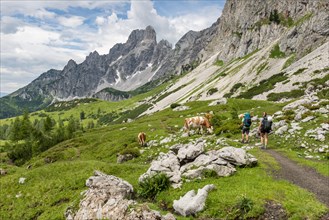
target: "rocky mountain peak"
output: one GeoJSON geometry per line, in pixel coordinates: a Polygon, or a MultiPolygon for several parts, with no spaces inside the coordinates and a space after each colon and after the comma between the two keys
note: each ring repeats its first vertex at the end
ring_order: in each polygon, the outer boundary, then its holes
{"type": "Polygon", "coordinates": [[[70,59],[67,64],[64,68],[64,69],[68,70],[76,67],[77,65],[77,63],[72,59],[70,59]]]}
{"type": "Polygon", "coordinates": [[[90,58],[94,58],[99,57],[99,53],[95,50],[94,52],[90,52],[90,53],[86,58],[86,59],[90,58]]]}
{"type": "Polygon", "coordinates": [[[132,32],[128,38],[127,44],[131,44],[136,45],[144,41],[149,41],[153,43],[156,43],[156,33],[153,27],[151,26],[147,26],[145,30],[138,29],[133,31],[132,32]]]}

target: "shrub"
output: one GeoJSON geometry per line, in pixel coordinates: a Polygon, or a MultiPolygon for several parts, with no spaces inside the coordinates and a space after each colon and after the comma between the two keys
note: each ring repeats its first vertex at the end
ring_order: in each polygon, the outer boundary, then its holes
{"type": "Polygon", "coordinates": [[[293,120],[295,116],[295,112],[292,110],[288,110],[284,112],[284,118],[283,116],[284,120],[289,121],[293,120]]]}
{"type": "Polygon", "coordinates": [[[229,133],[234,134],[240,133],[240,124],[241,124],[239,120],[227,120],[223,122],[222,126],[219,126],[221,127],[215,129],[215,134],[218,135],[225,133],[229,133]]]}
{"type": "Polygon", "coordinates": [[[175,109],[177,107],[181,105],[177,103],[172,103],[170,106],[171,109],[175,109]]]}
{"type": "Polygon", "coordinates": [[[267,97],[269,101],[278,101],[283,98],[296,98],[304,95],[304,91],[302,90],[291,90],[293,91],[278,93],[270,93],[267,97]]]}
{"type": "Polygon", "coordinates": [[[23,141],[25,142],[19,142],[11,145],[7,143],[6,149],[10,148],[11,149],[8,153],[8,157],[18,166],[23,165],[27,160],[31,159],[32,155],[32,143],[23,141]]]}
{"type": "Polygon", "coordinates": [[[219,90],[216,88],[212,88],[208,90],[207,95],[211,95],[217,92],[219,90]]]}
{"type": "Polygon", "coordinates": [[[170,186],[170,182],[169,177],[168,177],[163,173],[159,173],[151,177],[146,177],[143,181],[139,182],[139,184],[138,195],[143,198],[154,200],[157,194],[158,194],[162,191],[167,190],[170,186]]]}
{"type": "Polygon", "coordinates": [[[302,68],[298,69],[295,73],[294,71],[293,75],[297,75],[303,72],[304,72],[304,70],[308,69],[306,68],[302,68]]]}
{"type": "MultiPolygon", "coordinates": [[[[322,101],[318,104],[322,107],[328,105],[329,105],[329,101],[322,101]]],[[[328,97],[328,96],[327,95],[327,97],[328,97]]]]}
{"type": "Polygon", "coordinates": [[[329,88],[325,88],[327,89],[324,89],[318,92],[317,94],[320,99],[327,99],[329,96],[329,88]]]}
{"type": "Polygon", "coordinates": [[[233,93],[237,91],[240,87],[244,87],[245,86],[241,83],[238,83],[234,85],[230,90],[230,92],[225,94],[224,97],[229,98],[233,95],[233,93]]]}
{"type": "Polygon", "coordinates": [[[203,170],[202,175],[206,178],[214,178],[218,177],[218,175],[214,170],[206,169],[207,170],[203,170]]]}
{"type": "Polygon", "coordinates": [[[260,82],[258,83],[260,84],[249,89],[245,92],[240,94],[238,97],[239,98],[245,98],[250,99],[255,96],[264,92],[271,91],[269,90],[273,89],[275,84],[279,82],[285,81],[288,77],[284,75],[284,72],[281,72],[281,73],[274,75],[267,79],[260,82]]]}
{"type": "Polygon", "coordinates": [[[308,111],[302,114],[302,119],[307,118],[305,117],[312,116],[313,115],[311,111],[308,111]]]}
{"type": "Polygon", "coordinates": [[[316,110],[320,108],[320,105],[314,105],[308,104],[304,104],[303,106],[310,110],[316,110]]]}

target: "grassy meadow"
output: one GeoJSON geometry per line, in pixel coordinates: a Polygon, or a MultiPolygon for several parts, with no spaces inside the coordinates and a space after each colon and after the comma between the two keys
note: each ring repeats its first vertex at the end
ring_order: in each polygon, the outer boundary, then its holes
{"type": "MultiPolygon", "coordinates": [[[[168,152],[168,147],[176,143],[185,143],[202,137],[208,141],[207,149],[218,149],[223,146],[216,145],[216,140],[221,138],[234,147],[246,146],[237,141],[241,139],[238,124],[236,128],[237,132],[214,135],[194,135],[190,137],[181,138],[184,118],[212,111],[227,121],[231,120],[232,114],[239,114],[248,111],[260,116],[264,110],[270,114],[282,109],[284,105],[265,101],[237,99],[229,99],[227,105],[208,106],[209,102],[191,102],[186,104],[191,109],[183,111],[174,111],[170,108],[137,119],[129,123],[122,123],[112,124],[80,132],[72,139],[62,142],[33,158],[22,166],[18,167],[4,162],[6,158],[5,152],[1,154],[1,168],[6,169],[8,174],[0,177],[1,194],[0,205],[0,219],[64,219],[65,210],[69,207],[78,208],[82,192],[87,189],[85,182],[92,175],[94,170],[99,170],[105,173],[117,176],[131,183],[137,192],[138,186],[138,177],[148,169],[151,161],[156,158],[160,152],[168,152]],[[172,142],[154,147],[140,147],[137,141],[137,134],[143,130],[147,136],[147,141],[154,140],[159,141],[171,135],[175,135],[172,142]],[[117,154],[128,150],[144,150],[139,157],[121,164],[116,164],[117,154]],[[26,178],[24,185],[17,183],[21,177],[26,178]],[[31,164],[31,169],[25,168],[31,164]]],[[[264,206],[267,201],[273,201],[282,205],[290,219],[317,219],[329,209],[317,200],[313,194],[284,180],[278,180],[271,176],[271,172],[280,169],[276,161],[267,153],[256,147],[248,151],[258,159],[259,163],[256,167],[239,168],[233,176],[223,178],[211,177],[185,182],[180,190],[171,188],[158,194],[153,201],[136,198],[139,202],[146,202],[153,209],[159,210],[163,214],[173,210],[172,206],[173,202],[190,190],[196,190],[208,184],[216,185],[216,190],[210,192],[206,202],[206,209],[192,218],[175,215],[177,219],[234,219],[241,214],[237,204],[244,202],[250,204],[251,210],[241,218],[260,216],[265,210],[264,206]]],[[[308,160],[297,156],[301,153],[295,144],[300,142],[295,137],[288,141],[271,134],[269,147],[276,149],[300,163],[313,167],[323,174],[328,176],[328,159],[308,160]]],[[[62,112],[50,112],[51,117],[68,117],[84,111],[88,114],[96,112],[98,108],[108,111],[118,111],[122,108],[131,108],[136,101],[146,98],[146,94],[119,103],[112,103],[97,101],[62,112]]],[[[253,146],[260,141],[253,137],[249,146],[253,146]]],[[[304,129],[314,128],[315,124],[311,122],[304,129]]],[[[319,115],[318,121],[326,120],[319,115]]],[[[318,144],[310,140],[305,140],[313,144],[318,144]]],[[[257,127],[256,122],[252,126],[257,127]]]]}

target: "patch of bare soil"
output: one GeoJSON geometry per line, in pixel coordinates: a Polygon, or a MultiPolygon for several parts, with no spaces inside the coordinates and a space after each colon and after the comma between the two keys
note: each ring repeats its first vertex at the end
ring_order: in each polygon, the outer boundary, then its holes
{"type": "MultiPolygon", "coordinates": [[[[281,168],[279,171],[269,171],[277,178],[287,180],[292,183],[305,189],[314,194],[319,201],[323,203],[329,208],[329,177],[324,176],[320,174],[313,169],[312,168],[300,165],[286,157],[275,151],[270,149],[265,152],[267,152],[274,157],[279,164],[281,168]]],[[[274,204],[274,207],[272,202],[268,202],[265,207],[266,210],[264,215],[264,219],[287,219],[287,216],[284,216],[282,212],[278,207],[281,205],[277,204],[274,204]],[[266,212],[269,212],[269,216],[267,216],[266,212]]],[[[320,218],[320,220],[329,220],[329,212],[320,218]]]]}
{"type": "Polygon", "coordinates": [[[284,209],[281,204],[273,202],[274,201],[268,201],[265,205],[265,213],[258,219],[267,220],[284,220],[288,219],[287,215],[284,209]]]}
{"type": "Polygon", "coordinates": [[[301,187],[311,192],[315,195],[317,199],[323,203],[329,208],[329,178],[318,173],[312,168],[300,165],[286,157],[277,152],[270,149],[265,151],[275,158],[279,164],[281,169],[273,174],[278,178],[287,180],[292,183],[301,187]]]}

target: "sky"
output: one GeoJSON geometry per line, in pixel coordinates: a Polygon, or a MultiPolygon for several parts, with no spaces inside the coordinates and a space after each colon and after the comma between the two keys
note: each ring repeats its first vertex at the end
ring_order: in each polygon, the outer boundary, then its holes
{"type": "Polygon", "coordinates": [[[220,16],[226,0],[95,0],[91,1],[63,0],[37,0],[33,1],[23,0],[1,0],[0,35],[1,47],[1,70],[1,93],[11,93],[26,85],[51,68],[61,70],[71,58],[80,64],[90,52],[96,51],[100,54],[107,54],[114,44],[126,42],[130,33],[136,29],[144,29],[149,25],[153,26],[157,34],[157,42],[163,39],[167,40],[174,46],[183,35],[190,30],[198,31],[211,26],[220,16]]]}

